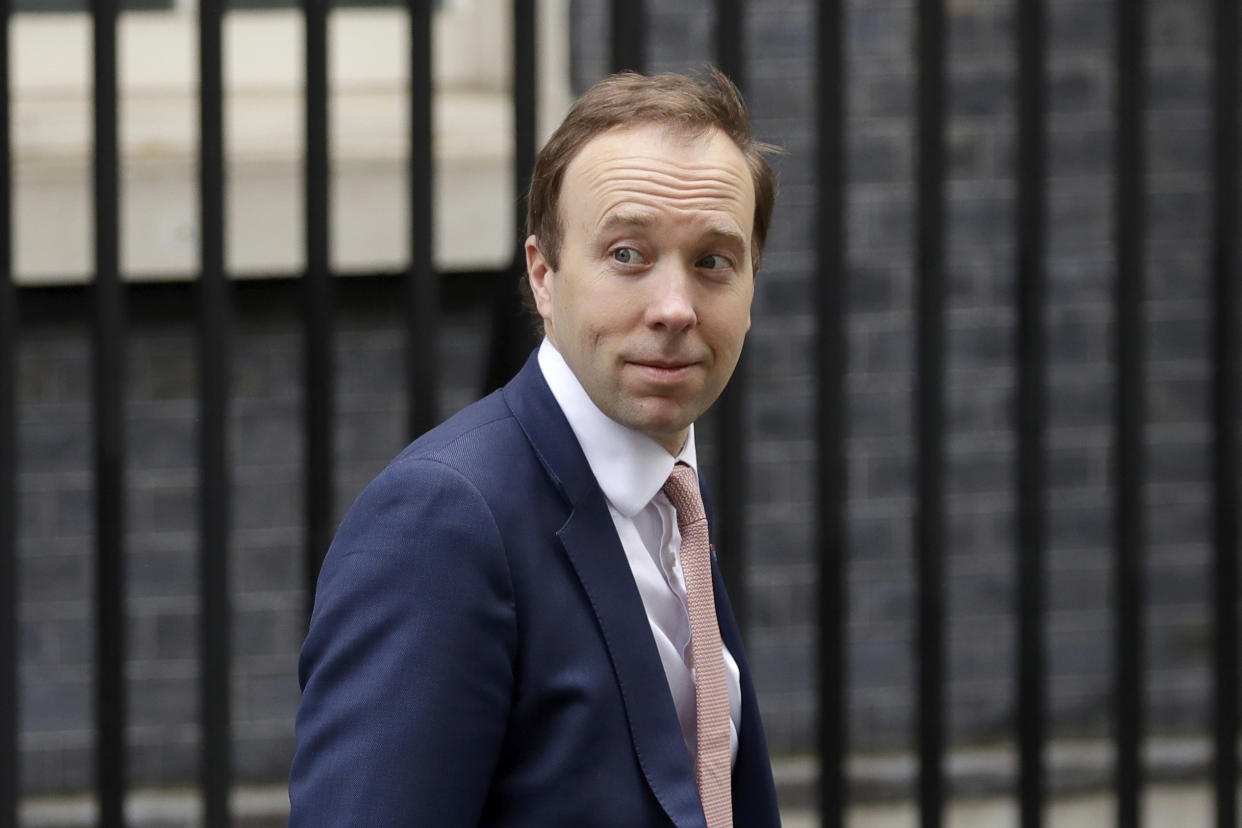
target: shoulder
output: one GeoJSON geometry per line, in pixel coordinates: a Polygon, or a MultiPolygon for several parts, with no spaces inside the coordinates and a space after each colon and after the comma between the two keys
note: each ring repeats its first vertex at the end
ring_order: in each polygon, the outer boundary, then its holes
{"type": "Polygon", "coordinates": [[[407,502],[443,489],[476,488],[475,483],[485,480],[494,474],[500,457],[513,455],[521,451],[522,433],[499,394],[495,393],[470,405],[408,445],[384,467],[356,499],[345,520],[374,500],[395,497],[407,502]]]}
{"type": "Polygon", "coordinates": [[[346,533],[359,520],[370,523],[381,515],[395,513],[405,520],[429,520],[434,523],[462,512],[487,511],[486,499],[481,490],[500,468],[498,458],[519,453],[522,434],[498,393],[470,405],[410,444],[387,465],[356,499],[339,531],[346,533]]]}
{"type": "Polygon", "coordinates": [[[541,375],[529,365],[509,385],[468,406],[410,444],[382,472],[372,486],[398,485],[407,495],[412,494],[409,484],[413,478],[423,492],[433,480],[441,481],[454,474],[478,490],[483,499],[506,510],[507,504],[545,489],[563,490],[559,476],[570,462],[561,454],[548,455],[549,445],[562,449],[572,444],[576,450],[576,439],[549,393],[540,394],[541,375]],[[444,467],[437,474],[431,471],[435,465],[444,467]]]}
{"type": "Polygon", "coordinates": [[[461,540],[463,534],[474,537],[474,542],[496,542],[500,533],[497,522],[513,508],[514,495],[548,487],[545,469],[502,394],[498,391],[470,405],[410,444],[360,493],[342,522],[329,557],[385,546],[376,541],[403,539],[387,547],[408,551],[413,537],[426,537],[447,533],[461,540]]]}
{"type": "Polygon", "coordinates": [[[492,479],[496,469],[485,447],[502,445],[513,440],[504,433],[515,430],[502,410],[489,399],[468,407],[462,413],[408,446],[359,494],[339,526],[321,567],[316,589],[314,615],[306,652],[314,653],[315,620],[332,616],[352,617],[347,607],[407,607],[445,588],[497,601],[500,606],[511,603],[512,591],[505,539],[498,523],[492,479]]]}
{"type": "MultiPolygon", "coordinates": [[[[564,522],[567,507],[563,493],[511,406],[513,394],[496,392],[470,405],[410,444],[359,494],[340,525],[319,579],[322,589],[346,560],[366,556],[400,568],[453,568],[469,561],[506,568],[510,548],[528,548],[534,536],[551,535],[564,522]]],[[[541,433],[558,442],[554,426],[544,424],[541,433]]]]}

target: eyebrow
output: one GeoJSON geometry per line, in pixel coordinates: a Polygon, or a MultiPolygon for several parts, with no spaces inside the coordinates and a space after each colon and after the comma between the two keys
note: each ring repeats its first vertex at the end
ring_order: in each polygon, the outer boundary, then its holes
{"type": "Polygon", "coordinates": [[[618,227],[629,228],[645,228],[651,226],[654,222],[654,218],[647,214],[626,210],[610,212],[597,227],[596,235],[618,227]]]}
{"type": "MultiPolygon", "coordinates": [[[[615,228],[633,228],[642,229],[652,226],[657,221],[654,217],[645,213],[628,210],[621,210],[609,213],[598,226],[594,234],[595,238],[615,228]]],[[[730,223],[714,221],[706,229],[706,235],[722,239],[744,250],[748,249],[747,239],[730,223]]]]}
{"type": "Polygon", "coordinates": [[[709,227],[707,230],[708,235],[725,240],[728,243],[733,244],[745,252],[748,248],[748,241],[740,232],[731,225],[716,224],[709,227]]]}

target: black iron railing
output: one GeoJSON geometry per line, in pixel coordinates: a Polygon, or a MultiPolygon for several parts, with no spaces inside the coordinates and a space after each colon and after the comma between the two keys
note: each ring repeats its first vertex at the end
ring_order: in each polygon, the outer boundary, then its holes
{"type": "Polygon", "coordinates": [[[200,271],[197,285],[199,393],[199,470],[200,590],[199,643],[202,662],[200,677],[200,705],[202,726],[200,772],[205,825],[227,825],[230,819],[229,794],[232,777],[231,744],[231,609],[229,591],[229,531],[232,508],[229,488],[228,441],[229,369],[231,362],[233,329],[231,296],[225,268],[224,123],[222,60],[222,0],[199,0],[200,109],[200,150],[199,173],[200,217],[200,271]]]}
{"type": "MultiPolygon", "coordinates": [[[[1016,163],[1018,617],[1017,684],[1018,802],[1023,828],[1044,825],[1047,788],[1044,751],[1048,739],[1043,625],[1045,624],[1046,350],[1044,334],[1047,202],[1046,2],[1020,0],[1016,8],[1018,145],[1016,163]]],[[[816,96],[819,802],[822,825],[841,826],[848,799],[846,726],[847,550],[845,537],[845,6],[839,0],[818,3],[816,96]]],[[[922,0],[917,5],[917,743],[923,828],[938,828],[945,805],[945,55],[944,0],[922,0]]],[[[1115,693],[1117,824],[1142,824],[1144,539],[1144,3],[1116,3],[1116,652],[1119,654],[1115,693]]],[[[94,471],[96,492],[96,781],[102,826],[121,826],[125,789],[125,446],[122,438],[126,323],[119,260],[116,32],[118,0],[94,0],[94,471]]],[[[197,300],[200,374],[201,780],[207,825],[229,824],[230,763],[229,472],[226,427],[230,394],[231,293],[225,271],[223,84],[221,79],[221,0],[200,0],[200,261],[197,300]]],[[[1214,811],[1218,828],[1237,825],[1239,412],[1239,10],[1234,0],[1214,0],[1213,165],[1214,811]]],[[[328,243],[330,203],[326,0],[306,0],[305,339],[305,576],[312,587],[332,529],[333,278],[328,243]]],[[[16,825],[20,784],[17,723],[16,308],[11,251],[9,0],[0,0],[0,827],[16,825]]],[[[411,0],[410,236],[414,253],[406,276],[409,431],[421,433],[438,419],[436,358],[439,279],[432,257],[432,10],[429,3],[411,0]]],[[[720,406],[720,545],[738,613],[745,616],[745,370],[739,370],[720,406]]],[[[536,149],[536,5],[533,0],[513,0],[514,191],[520,204],[536,149]]],[[[524,354],[515,283],[523,265],[520,209],[513,262],[497,280],[491,385],[512,373],[514,354],[524,354]]],[[[644,4],[638,0],[612,0],[611,67],[642,70],[646,65],[644,4]]],[[[716,0],[716,60],[744,88],[747,57],[743,49],[746,5],[741,0],[716,0]]]]}
{"type": "Polygon", "coordinates": [[[8,78],[10,1],[0,0],[0,158],[0,804],[0,815],[0,827],[11,828],[16,825],[17,802],[19,798],[17,689],[18,685],[17,534],[16,395],[17,295],[12,277],[12,218],[11,203],[9,89],[8,78]]]}
{"type": "Polygon", "coordinates": [[[124,678],[125,644],[125,580],[124,531],[125,501],[123,396],[126,323],[123,290],[119,269],[119,181],[117,67],[117,0],[96,0],[92,3],[94,76],[94,238],[95,260],[93,288],[94,326],[92,348],[92,378],[94,390],[95,538],[96,542],[95,592],[96,660],[95,687],[95,715],[97,732],[96,773],[101,825],[122,826],[127,755],[125,734],[126,712],[124,678]]]}
{"type": "Polygon", "coordinates": [[[1239,382],[1242,345],[1242,251],[1239,227],[1240,172],[1237,103],[1240,97],[1239,60],[1235,34],[1239,28],[1239,5],[1231,0],[1217,0],[1213,5],[1212,135],[1214,198],[1212,242],[1212,261],[1214,312],[1212,361],[1214,522],[1214,616],[1214,784],[1217,828],[1238,825],[1237,782],[1239,775],[1237,747],[1239,720],[1239,614],[1238,579],[1240,482],[1242,478],[1242,457],[1237,426],[1242,410],[1239,382]]]}
{"type": "Polygon", "coordinates": [[[1044,526],[1046,477],[1044,467],[1047,408],[1045,401],[1047,358],[1043,333],[1046,181],[1045,145],[1046,118],[1044,1],[1024,0],[1019,3],[1017,205],[1016,243],[1018,292],[1017,366],[1018,382],[1016,421],[1018,430],[1018,640],[1017,703],[1019,771],[1018,793],[1021,827],[1036,828],[1041,825],[1045,780],[1042,751],[1045,725],[1044,692],[1045,681],[1044,634],[1046,535],[1044,526]]]}

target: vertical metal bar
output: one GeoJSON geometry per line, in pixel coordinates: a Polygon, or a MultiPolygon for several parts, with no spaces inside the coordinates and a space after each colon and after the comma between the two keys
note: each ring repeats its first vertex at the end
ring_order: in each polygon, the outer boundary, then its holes
{"type": "Polygon", "coordinates": [[[1045,379],[1046,359],[1042,319],[1045,291],[1044,281],[1045,131],[1046,100],[1044,74],[1046,56],[1043,0],[1019,1],[1017,225],[1018,321],[1018,385],[1016,418],[1018,425],[1018,520],[1019,562],[1018,677],[1019,808],[1021,828],[1041,828],[1043,819],[1044,768],[1043,761],[1045,665],[1043,655],[1045,537],[1044,528],[1045,379]]]}
{"type": "Polygon", "coordinates": [[[10,0],[0,0],[0,828],[16,828],[20,782],[18,742],[17,677],[19,661],[17,595],[17,528],[16,455],[17,437],[16,414],[17,383],[16,362],[17,332],[17,295],[13,281],[11,248],[11,201],[8,47],[10,0]]]}
{"type": "Polygon", "coordinates": [[[1238,634],[1239,612],[1237,559],[1239,554],[1239,480],[1242,476],[1238,431],[1242,410],[1237,382],[1242,341],[1239,336],[1242,273],[1239,269],[1239,179],[1238,144],[1239,59],[1236,39],[1239,28],[1238,4],[1233,0],[1216,0],[1214,5],[1213,92],[1214,269],[1215,290],[1213,347],[1214,373],[1214,536],[1215,551],[1214,596],[1214,778],[1217,828],[1236,828],[1238,821],[1237,790],[1239,772],[1237,750],[1239,721],[1238,700],[1238,634]]]}
{"type": "Polygon", "coordinates": [[[306,443],[305,513],[307,529],[305,554],[312,596],[321,563],[331,540],[333,468],[333,371],[332,290],[329,257],[329,187],[327,21],[328,0],[304,0],[306,36],[306,116],[305,199],[306,269],[304,280],[305,437],[306,443]]]}
{"type": "Polygon", "coordinates": [[[611,0],[611,72],[633,71],[641,73],[645,71],[646,63],[646,19],[645,0],[611,0]]]}
{"type": "Polygon", "coordinates": [[[200,774],[204,805],[204,825],[230,826],[229,793],[231,784],[230,647],[231,617],[228,584],[230,502],[228,466],[227,412],[231,341],[230,294],[225,268],[224,209],[224,143],[221,23],[224,0],[199,0],[200,114],[200,273],[198,283],[198,350],[200,393],[199,473],[200,591],[199,635],[201,652],[200,701],[202,736],[200,774]]]}
{"type": "Polygon", "coordinates": [[[124,291],[119,272],[119,199],[116,44],[117,0],[92,0],[94,83],[94,229],[95,262],[93,347],[96,565],[96,782],[102,828],[118,828],[122,825],[126,761],[124,684],[125,622],[123,539],[124,535],[124,347],[125,325],[124,291]]]}
{"type": "Polygon", "coordinates": [[[944,801],[943,780],[944,609],[943,605],[944,447],[945,433],[943,391],[944,365],[944,150],[945,88],[943,0],[918,0],[919,30],[917,233],[917,370],[916,423],[918,451],[916,537],[918,593],[918,728],[920,825],[924,828],[940,828],[944,801]]]}
{"type": "Polygon", "coordinates": [[[524,269],[523,242],[525,238],[525,208],[536,152],[537,111],[536,12],[536,0],[514,0],[513,7],[514,23],[513,78],[514,134],[514,185],[518,208],[515,212],[515,221],[518,255],[524,269]]]}
{"type": "Polygon", "coordinates": [[[745,57],[743,28],[744,24],[745,8],[744,0],[716,0],[716,62],[721,71],[729,77],[739,88],[745,91],[744,61],[745,57]]]}
{"type": "Polygon", "coordinates": [[[437,277],[434,261],[433,97],[432,24],[433,5],[425,0],[409,0],[411,43],[411,153],[410,163],[411,268],[407,278],[407,367],[409,379],[409,430],[412,436],[420,434],[434,426],[437,419],[437,319],[439,302],[437,277]]]}
{"type": "Polygon", "coordinates": [[[1116,773],[1118,825],[1133,828],[1141,825],[1141,749],[1143,738],[1143,566],[1145,558],[1142,499],[1143,482],[1144,356],[1141,308],[1143,299],[1144,179],[1144,87],[1145,15],[1143,2],[1117,3],[1117,73],[1118,97],[1115,182],[1117,294],[1117,391],[1115,399],[1116,447],[1114,465],[1117,620],[1116,625],[1117,670],[1116,683],[1116,773]]]}
{"type": "MultiPolygon", "coordinates": [[[[719,399],[719,434],[717,446],[717,461],[720,472],[720,507],[716,509],[720,548],[719,563],[734,612],[744,638],[747,630],[748,604],[745,586],[746,537],[746,506],[747,442],[745,438],[746,358],[744,352],[729,383],[719,399]]],[[[744,0],[716,0],[716,58],[718,66],[741,90],[745,91],[743,36],[744,0]]]]}
{"type": "Polygon", "coordinates": [[[528,353],[536,344],[533,330],[522,303],[519,285],[526,273],[524,249],[525,229],[525,210],[536,151],[537,111],[536,0],[512,0],[513,54],[512,79],[514,116],[514,145],[513,166],[515,201],[515,250],[507,275],[496,286],[493,301],[493,325],[484,392],[500,387],[520,368],[528,353]]]}
{"type": "Polygon", "coordinates": [[[848,742],[846,699],[847,662],[845,655],[848,606],[845,530],[846,484],[844,390],[846,364],[844,197],[845,49],[842,0],[823,0],[818,9],[817,108],[818,161],[817,174],[817,225],[819,274],[817,304],[819,326],[817,469],[818,477],[819,702],[820,824],[825,828],[843,828],[848,796],[844,761],[848,742]]]}

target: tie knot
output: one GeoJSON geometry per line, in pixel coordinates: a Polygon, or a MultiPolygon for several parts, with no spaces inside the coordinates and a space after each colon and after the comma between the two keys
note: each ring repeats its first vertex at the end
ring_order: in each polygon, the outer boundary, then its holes
{"type": "Polygon", "coordinates": [[[688,525],[700,520],[705,520],[705,513],[700,491],[697,474],[688,465],[679,462],[674,467],[662,490],[675,508],[679,527],[688,525]]]}

